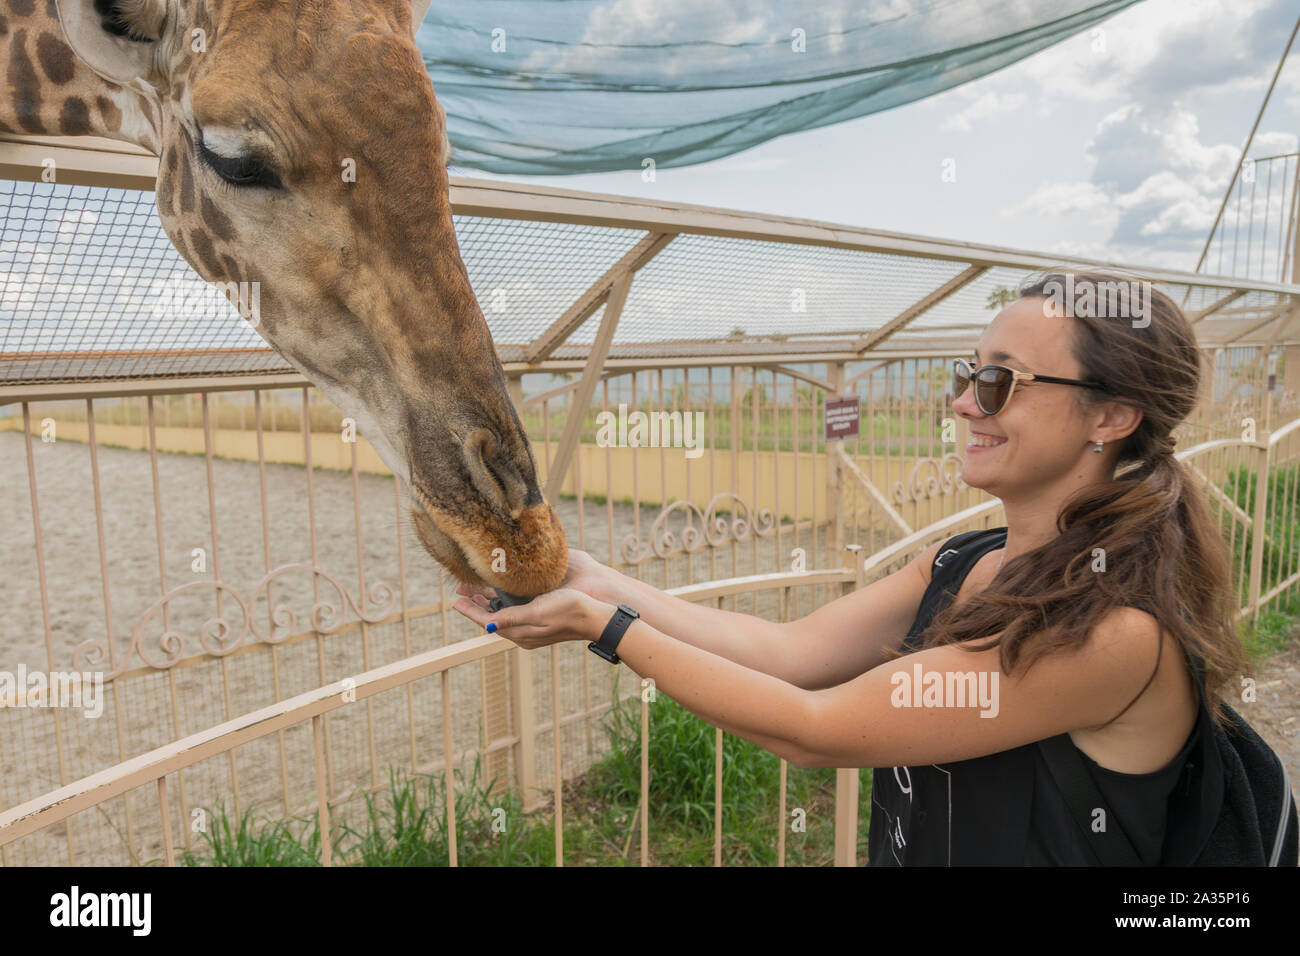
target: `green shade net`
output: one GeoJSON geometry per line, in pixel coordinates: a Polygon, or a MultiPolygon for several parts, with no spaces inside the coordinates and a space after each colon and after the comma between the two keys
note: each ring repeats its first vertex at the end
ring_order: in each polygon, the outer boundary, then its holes
{"type": "Polygon", "coordinates": [[[478,0],[434,0],[416,36],[439,100],[447,110],[454,166],[505,174],[567,174],[643,168],[646,158],[659,167],[685,166],[733,154],[787,133],[826,126],[911,102],[991,73],[1096,24],[1141,0],[818,0],[478,0]]]}

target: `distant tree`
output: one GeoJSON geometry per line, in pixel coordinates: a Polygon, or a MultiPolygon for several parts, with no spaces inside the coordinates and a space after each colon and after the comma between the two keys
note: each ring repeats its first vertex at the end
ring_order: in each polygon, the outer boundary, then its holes
{"type": "Polygon", "coordinates": [[[998,310],[1005,307],[1019,298],[1019,292],[1006,287],[999,286],[990,293],[986,302],[986,308],[990,310],[998,310]]]}

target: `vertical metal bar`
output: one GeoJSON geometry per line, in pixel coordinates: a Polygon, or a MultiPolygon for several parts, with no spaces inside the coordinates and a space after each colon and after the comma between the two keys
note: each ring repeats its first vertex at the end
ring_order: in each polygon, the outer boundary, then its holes
{"type": "MultiPolygon", "coordinates": [[[[396,512],[395,533],[399,567],[403,656],[408,659],[412,654],[406,568],[403,531],[405,516],[402,505],[402,490],[400,477],[393,475],[396,512]]],[[[417,754],[416,715],[413,681],[406,684],[406,693],[408,708],[408,728],[410,755],[410,765],[413,769],[418,766],[417,754]]]]}
{"type": "MultiPolygon", "coordinates": [[[[683,432],[685,433],[686,423],[691,420],[692,411],[691,404],[691,397],[690,368],[683,368],[683,432]]],[[[693,502],[692,473],[691,460],[686,458],[684,466],[685,497],[688,502],[693,502]]],[[[684,554],[685,572],[685,583],[690,584],[695,582],[693,554],[689,550],[684,554]]],[[[698,449],[703,444],[703,435],[695,431],[691,431],[698,449]]],[[[688,508],[687,513],[687,527],[693,527],[693,512],[688,508]]]]}
{"type": "Polygon", "coordinates": [[[314,754],[314,761],[318,799],[318,814],[321,848],[321,866],[332,867],[332,849],[327,785],[326,752],[322,715],[314,715],[312,719],[314,754]]]}
{"type": "MultiPolygon", "coordinates": [[[[740,412],[743,396],[738,387],[740,378],[736,365],[730,367],[730,413],[729,420],[731,456],[731,480],[730,489],[735,494],[740,494],[739,479],[739,459],[740,447],[743,440],[740,423],[740,412]]],[[[731,570],[731,577],[739,576],[738,555],[738,541],[730,540],[731,570]]],[[[730,598],[732,611],[737,612],[737,596],[733,594],[730,598]]]]}
{"type": "Polygon", "coordinates": [[[442,720],[447,823],[449,840],[449,866],[458,867],[458,855],[456,817],[456,793],[454,781],[453,762],[454,748],[450,699],[451,693],[449,671],[444,669],[441,673],[442,720]]]}
{"type": "Polygon", "coordinates": [[[858,809],[860,783],[860,770],[856,768],[836,769],[835,808],[835,841],[834,866],[856,866],[857,850],[858,809]]]}
{"type": "Polygon", "coordinates": [[[723,758],[724,740],[721,728],[715,728],[715,760],[714,764],[715,782],[714,794],[715,800],[714,843],[714,867],[722,867],[722,824],[723,802],[723,758]]]}
{"type": "MultiPolygon", "coordinates": [[[[707,402],[709,438],[709,501],[717,493],[716,478],[716,461],[717,457],[716,440],[717,436],[714,421],[714,399],[713,366],[707,368],[707,402]]],[[[717,548],[708,548],[710,567],[710,578],[716,580],[717,576],[717,548]]]]}
{"type": "MultiPolygon", "coordinates": [[[[48,596],[48,588],[32,442],[30,406],[25,400],[22,404],[23,426],[37,568],[38,584],[41,601],[42,624],[47,654],[47,673],[55,671],[52,628],[48,596]]],[[[57,760],[60,786],[67,784],[67,776],[62,728],[58,718],[59,709],[50,707],[49,711],[54,722],[57,760]]],[[[76,865],[76,858],[72,835],[72,822],[70,818],[64,828],[69,857],[69,865],[76,865]]],[[[25,688],[17,688],[18,693],[26,693],[25,688]]]]}
{"type": "MultiPolygon", "coordinates": [[[[116,661],[113,620],[103,510],[102,491],[98,461],[93,399],[88,397],[85,401],[96,526],[97,542],[105,617],[105,634],[110,669],[116,669],[116,661]]],[[[115,733],[120,762],[128,759],[123,719],[124,693],[115,679],[112,684],[115,733]]],[[[123,799],[126,808],[127,842],[129,847],[135,847],[134,821],[129,800],[123,799]]]]}
{"type": "MultiPolygon", "coordinates": [[[[613,485],[612,448],[608,443],[605,448],[606,484],[605,486],[608,554],[608,563],[611,568],[617,567],[616,559],[613,506],[613,485]]],[[[609,382],[607,378],[602,384],[602,412],[608,412],[609,400],[609,382]]]]}
{"type": "MultiPolygon", "coordinates": [[[[205,471],[209,512],[209,521],[212,546],[213,581],[217,584],[216,590],[217,615],[220,620],[223,615],[223,604],[220,584],[222,583],[212,450],[212,433],[209,392],[201,392],[201,412],[204,440],[205,471]]],[[[224,719],[228,721],[233,718],[230,686],[229,659],[224,656],[220,660],[223,694],[224,719]]],[[[236,818],[240,817],[240,792],[236,750],[232,748],[227,753],[231,777],[236,818]]]]}
{"type": "Polygon", "coordinates": [[[1256,449],[1255,488],[1251,541],[1249,599],[1251,622],[1257,624],[1260,611],[1261,580],[1267,525],[1267,500],[1270,454],[1267,430],[1260,439],[1264,447],[1256,449]]]}
{"type": "MultiPolygon", "coordinates": [[[[575,450],[573,458],[579,544],[579,550],[587,551],[583,516],[585,509],[585,492],[583,467],[584,447],[581,437],[575,450]]],[[[585,714],[584,725],[588,760],[594,754],[594,737],[591,716],[590,654],[582,654],[583,709],[585,714]]],[[[585,419],[588,409],[584,408],[581,412],[585,419]]]]}
{"type": "Polygon", "coordinates": [[[553,756],[554,778],[555,822],[555,858],[557,867],[563,867],[563,775],[561,733],[561,688],[558,658],[558,643],[549,646],[550,655],[551,677],[553,756]]]}
{"type": "MultiPolygon", "coordinates": [[[[799,415],[800,403],[798,382],[794,381],[792,393],[792,442],[794,451],[793,460],[794,475],[793,480],[793,490],[794,510],[792,514],[794,524],[793,529],[793,548],[799,549],[799,536],[801,516],[801,500],[799,492],[800,481],[802,437],[799,426],[799,415]]],[[[797,608],[792,610],[787,607],[787,613],[792,619],[798,616],[797,608]]],[[[790,597],[797,601],[797,594],[791,592],[790,597]]]]}
{"type": "MultiPolygon", "coordinates": [[[[659,451],[660,467],[660,494],[659,505],[661,510],[667,507],[669,500],[667,485],[667,449],[663,434],[656,436],[660,447],[659,451]]],[[[656,376],[658,399],[658,411],[663,413],[666,409],[663,390],[663,368],[656,369],[656,376]]],[[[663,585],[664,590],[669,587],[669,559],[664,559],[660,563],[663,585]]],[[[658,420],[662,427],[664,420],[661,416],[658,420]]],[[[649,421],[656,421],[653,415],[649,421]]]]}
{"type": "MultiPolygon", "coordinates": [[[[363,616],[367,614],[367,597],[364,567],[363,528],[361,518],[357,443],[355,439],[350,443],[351,479],[353,498],[355,539],[359,594],[358,603],[363,616]]],[[[373,699],[367,696],[366,707],[367,736],[371,774],[371,787],[379,787],[374,728],[373,699]]],[[[371,667],[369,635],[369,625],[363,618],[359,623],[362,641],[363,668],[368,671],[371,667]]]]}
{"type": "MultiPolygon", "coordinates": [[[[550,475],[551,452],[550,448],[551,444],[550,430],[551,418],[548,399],[543,399],[541,405],[543,428],[544,450],[542,461],[546,464],[547,474],[546,478],[548,484],[550,475]]],[[[559,491],[557,488],[556,496],[558,499],[559,491]]]]}
{"type": "Polygon", "coordinates": [[[167,790],[165,777],[159,777],[157,781],[160,810],[160,819],[164,845],[165,866],[170,867],[176,866],[167,790]]]}
{"type": "MultiPolygon", "coordinates": [[[[254,406],[255,432],[258,461],[259,495],[264,565],[265,574],[269,575],[272,569],[269,508],[265,469],[264,439],[261,410],[261,390],[256,388],[252,391],[254,406]]],[[[283,808],[286,815],[291,813],[290,791],[287,768],[287,750],[284,729],[276,732],[279,758],[283,808]]],[[[272,644],[270,649],[274,694],[277,702],[283,699],[283,695],[278,644],[272,644]]],[[[266,589],[267,597],[268,634],[274,635],[274,612],[273,583],[268,580],[266,589]]],[[[243,427],[243,404],[241,404],[241,430],[243,427]]]]}
{"type": "Polygon", "coordinates": [[[641,756],[640,779],[640,798],[642,810],[640,821],[640,865],[644,867],[648,866],[648,818],[650,810],[649,786],[649,704],[644,691],[641,695],[641,756]]]}
{"type": "MultiPolygon", "coordinates": [[[[309,543],[312,567],[313,607],[320,603],[319,586],[319,559],[315,516],[312,448],[312,438],[309,389],[305,386],[301,391],[301,409],[300,413],[304,447],[304,457],[307,491],[309,543]]],[[[329,713],[323,714],[324,754],[328,790],[324,791],[326,801],[334,789],[334,782],[329,713]]],[[[328,683],[325,659],[324,636],[318,631],[314,631],[319,685],[324,686],[328,683]]],[[[270,393],[272,399],[272,425],[274,420],[274,391],[270,393]]]]}
{"type": "MultiPolygon", "coordinates": [[[[781,455],[781,419],[778,395],[779,389],[777,372],[772,370],[772,390],[773,394],[772,413],[774,439],[773,444],[773,461],[775,529],[774,547],[775,553],[774,571],[782,572],[783,556],[781,541],[782,517],[780,475],[781,455]]],[[[795,381],[791,379],[792,386],[795,381]]]]}
{"type": "MultiPolygon", "coordinates": [[[[629,442],[631,449],[633,489],[633,515],[634,533],[638,551],[634,573],[639,581],[642,577],[642,564],[639,553],[641,545],[641,522],[639,477],[638,442],[629,442]]],[[[632,411],[640,410],[639,380],[639,373],[633,371],[632,376],[632,411]]]]}
{"type": "Polygon", "coordinates": [[[448,646],[449,640],[449,624],[447,614],[446,583],[446,574],[445,569],[439,566],[439,578],[440,612],[442,647],[448,646]]]}
{"type": "MultiPolygon", "coordinates": [[[[759,537],[757,533],[757,511],[760,505],[758,484],[760,444],[759,425],[759,395],[760,389],[757,365],[751,368],[751,458],[752,485],[751,510],[749,516],[753,574],[759,574],[759,537]]],[[[758,615],[758,594],[756,590],[751,596],[751,613],[758,615]]]]}
{"type": "Polygon", "coordinates": [[[786,851],[788,764],[784,758],[779,759],[779,776],[778,799],[779,803],[778,818],[777,863],[778,867],[784,867],[786,851]]]}

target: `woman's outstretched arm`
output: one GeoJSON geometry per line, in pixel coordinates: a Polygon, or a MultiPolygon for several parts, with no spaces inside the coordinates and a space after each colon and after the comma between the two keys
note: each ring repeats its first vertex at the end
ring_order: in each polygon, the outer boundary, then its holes
{"type": "Polygon", "coordinates": [[[625,604],[637,610],[643,620],[665,635],[808,690],[840,685],[884,661],[883,648],[900,646],[914,618],[929,578],[928,571],[936,546],[926,550],[905,568],[858,591],[830,602],[805,617],[782,625],[754,616],[691,603],[599,563],[582,551],[570,551],[571,576],[567,585],[610,605],[625,604]]]}
{"type": "MultiPolygon", "coordinates": [[[[1082,648],[1050,654],[1015,677],[1001,673],[997,648],[975,652],[962,645],[937,646],[872,669],[841,686],[812,692],[670,637],[640,619],[631,623],[617,649],[618,656],[637,674],[653,679],[659,691],[706,721],[757,744],[801,767],[858,767],[914,765],[967,759],[1006,750],[1065,732],[1102,725],[1140,690],[1155,661],[1161,634],[1153,619],[1141,612],[1119,607],[1104,618],[1082,648]]],[[[469,600],[457,601],[456,610],[521,646],[529,649],[568,640],[596,640],[615,608],[566,587],[539,597],[532,604],[492,613],[469,600]]]]}

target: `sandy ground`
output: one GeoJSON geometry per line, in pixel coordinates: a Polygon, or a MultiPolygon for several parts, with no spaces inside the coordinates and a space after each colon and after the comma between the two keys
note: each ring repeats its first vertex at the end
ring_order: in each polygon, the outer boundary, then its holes
{"type": "Polygon", "coordinates": [[[1287,647],[1267,660],[1260,668],[1257,677],[1257,700],[1252,704],[1233,704],[1235,708],[1276,752],[1285,764],[1294,791],[1300,796],[1300,632],[1287,647]]]}

